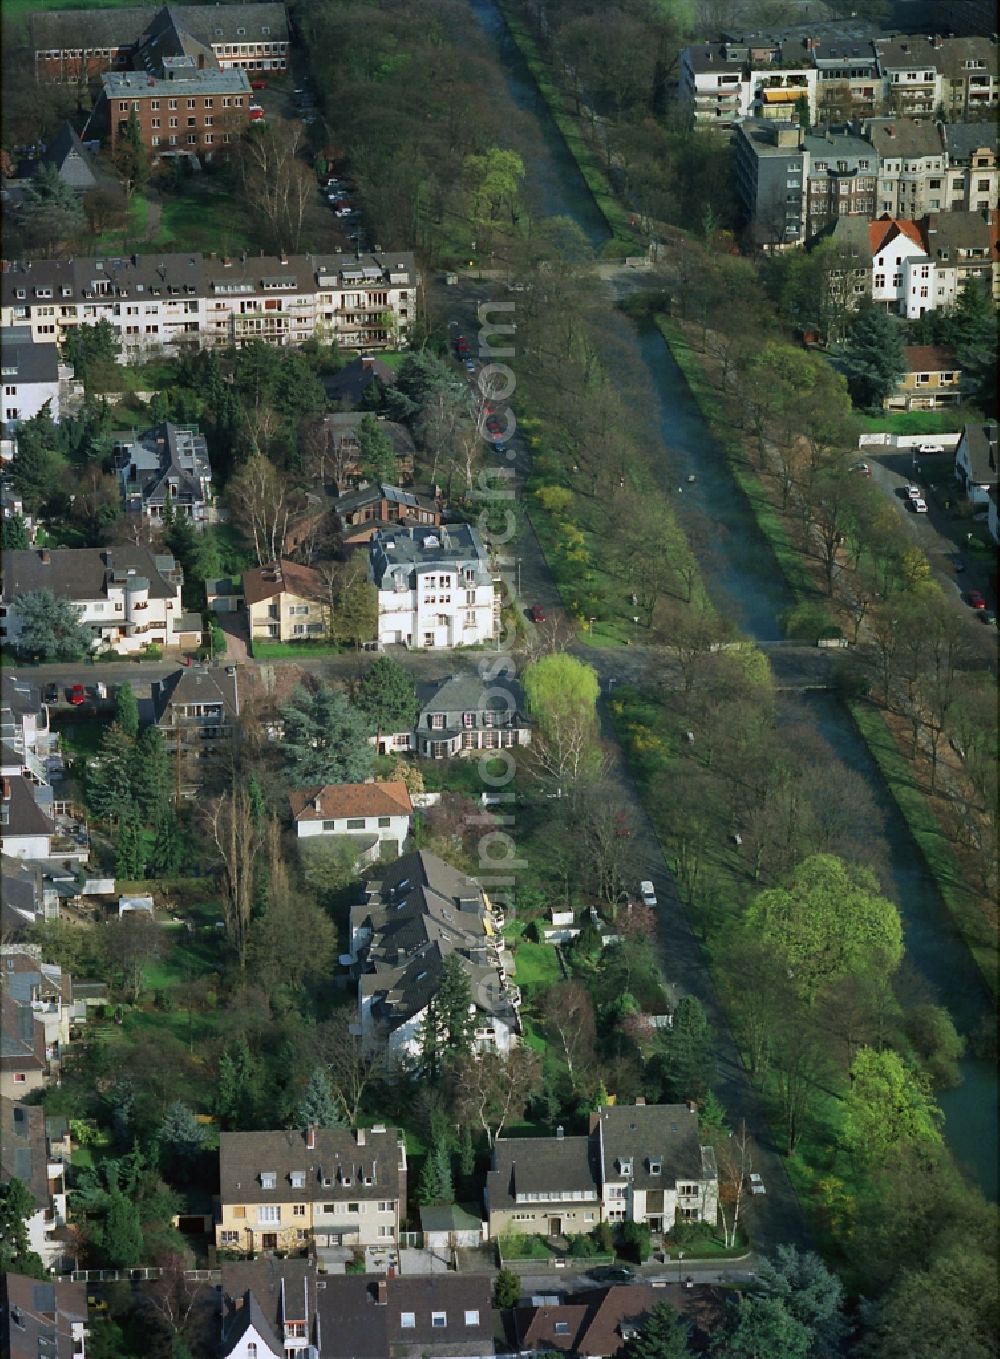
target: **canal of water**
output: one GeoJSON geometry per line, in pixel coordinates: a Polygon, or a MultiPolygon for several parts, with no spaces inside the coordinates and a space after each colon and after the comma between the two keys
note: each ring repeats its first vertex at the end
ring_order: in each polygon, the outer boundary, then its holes
{"type": "MultiPolygon", "coordinates": [[[[758,641],[775,641],[782,636],[780,615],[792,602],[791,592],[763,535],[662,336],[652,325],[635,331],[633,341],[653,395],[652,422],[661,438],[666,466],[682,488],[681,517],[712,523],[711,541],[700,548],[715,604],[758,641]]],[[[938,890],[878,769],[847,710],[833,695],[816,695],[803,705],[837,758],[863,778],[882,812],[888,857],[886,889],[897,903],[903,920],[908,961],[967,1037],[983,1028],[992,1013],[991,998],[964,943],[956,933],[938,890]]],[[[492,0],[469,0],[479,25],[495,42],[510,98],[533,123],[537,137],[527,169],[535,215],[571,217],[597,248],[611,235],[492,0]]],[[[945,1114],[947,1140],[960,1166],[990,1198],[998,1198],[998,1083],[995,1063],[968,1052],[961,1064],[962,1084],[937,1096],[945,1114]]]]}

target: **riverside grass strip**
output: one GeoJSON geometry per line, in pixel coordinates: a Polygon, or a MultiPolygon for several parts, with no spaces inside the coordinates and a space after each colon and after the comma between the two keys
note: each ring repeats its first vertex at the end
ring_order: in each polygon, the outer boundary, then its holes
{"type": "Polygon", "coordinates": [[[872,704],[859,700],[850,700],[846,705],[869,748],[923,858],[952,920],[994,997],[998,996],[998,969],[1000,950],[993,932],[977,907],[973,894],[965,884],[961,866],[933,811],[915,781],[913,772],[881,712],[872,704]]]}

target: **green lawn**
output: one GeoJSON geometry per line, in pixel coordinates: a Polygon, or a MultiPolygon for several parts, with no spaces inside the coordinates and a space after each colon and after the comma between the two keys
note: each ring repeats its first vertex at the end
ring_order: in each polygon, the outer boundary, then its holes
{"type": "Polygon", "coordinates": [[[320,656],[340,655],[351,649],[332,642],[307,642],[295,643],[265,642],[254,640],[252,644],[252,653],[255,660],[282,659],[308,659],[320,656]]]}
{"type": "Polygon", "coordinates": [[[967,409],[960,408],[952,411],[916,411],[886,412],[875,415],[862,415],[860,419],[863,430],[869,433],[888,433],[902,435],[958,433],[971,414],[967,409]]]}
{"type": "Polygon", "coordinates": [[[253,234],[247,223],[246,216],[235,208],[233,199],[219,192],[199,186],[181,194],[164,194],[159,230],[155,243],[159,248],[207,252],[215,251],[221,255],[232,254],[252,248],[253,234]]]}
{"type": "Polygon", "coordinates": [[[516,944],[515,959],[515,980],[525,994],[551,986],[561,980],[562,974],[554,945],[548,944],[537,944],[523,938],[516,944]]]}
{"type": "Polygon", "coordinates": [[[115,230],[104,233],[98,239],[95,253],[113,253],[119,250],[124,250],[127,244],[134,246],[143,243],[147,235],[150,210],[150,202],[142,193],[134,194],[130,207],[127,228],[123,230],[115,230]]]}
{"type": "MultiPolygon", "coordinates": [[[[3,0],[3,17],[9,21],[27,17],[30,13],[54,9],[85,10],[101,10],[132,5],[136,0],[3,0]]],[[[149,0],[137,0],[141,4],[146,4],[149,0]]],[[[155,4],[150,4],[151,10],[156,8],[155,4]]]]}

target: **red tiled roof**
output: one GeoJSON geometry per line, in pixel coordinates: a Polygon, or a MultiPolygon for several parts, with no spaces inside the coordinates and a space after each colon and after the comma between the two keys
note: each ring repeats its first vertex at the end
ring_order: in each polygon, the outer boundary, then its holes
{"type": "Polygon", "coordinates": [[[868,224],[870,247],[873,255],[878,254],[888,244],[899,235],[904,235],[922,249],[927,250],[918,223],[908,219],[881,219],[868,224]]]}
{"type": "Polygon", "coordinates": [[[293,819],[305,821],[362,817],[411,815],[412,805],[406,784],[398,780],[364,784],[330,785],[292,791],[289,796],[293,819]],[[320,805],[318,809],[314,804],[318,798],[320,805]]]}
{"type": "Polygon", "coordinates": [[[261,567],[246,571],[243,576],[243,587],[245,600],[248,607],[263,600],[285,593],[301,598],[310,599],[322,598],[324,594],[322,578],[315,569],[284,559],[277,562],[268,563],[261,567]]]}

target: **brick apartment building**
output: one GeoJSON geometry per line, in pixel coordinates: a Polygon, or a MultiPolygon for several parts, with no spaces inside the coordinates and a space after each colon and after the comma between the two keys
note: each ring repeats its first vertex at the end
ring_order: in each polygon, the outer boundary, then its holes
{"type": "Polygon", "coordinates": [[[209,157],[217,150],[237,138],[248,123],[251,95],[248,77],[243,70],[221,70],[196,66],[190,57],[172,59],[162,79],[137,72],[107,72],[102,77],[101,109],[106,123],[111,154],[126,131],[133,110],[138,120],[144,146],[153,156],[169,152],[187,152],[209,157]]]}
{"type": "Polygon", "coordinates": [[[218,67],[266,72],[286,70],[290,31],[284,4],[264,3],[164,7],[159,12],[141,7],[35,12],[29,16],[29,41],[33,51],[36,79],[43,82],[74,82],[84,78],[97,78],[105,72],[146,69],[140,50],[167,25],[174,25],[211,52],[218,67]]]}

